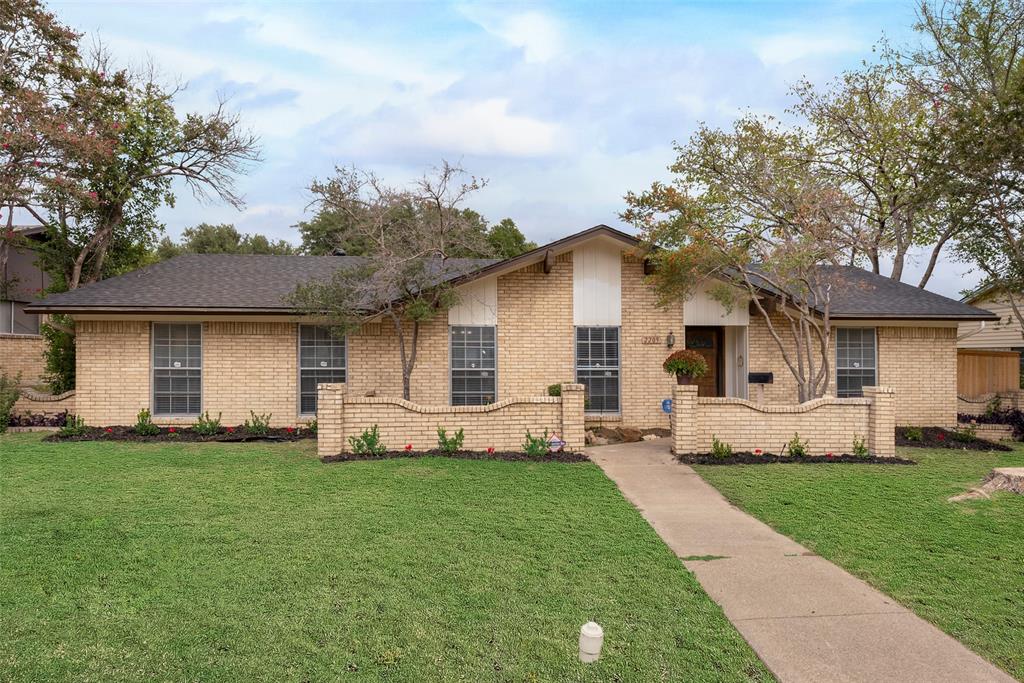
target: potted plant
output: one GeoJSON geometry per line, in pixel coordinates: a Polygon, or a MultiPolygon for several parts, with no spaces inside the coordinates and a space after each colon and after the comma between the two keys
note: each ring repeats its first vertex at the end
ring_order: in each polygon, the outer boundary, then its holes
{"type": "Polygon", "coordinates": [[[673,353],[664,361],[663,367],[666,372],[676,376],[678,385],[692,384],[692,380],[704,376],[708,371],[708,365],[703,356],[692,350],[684,349],[673,353]]]}

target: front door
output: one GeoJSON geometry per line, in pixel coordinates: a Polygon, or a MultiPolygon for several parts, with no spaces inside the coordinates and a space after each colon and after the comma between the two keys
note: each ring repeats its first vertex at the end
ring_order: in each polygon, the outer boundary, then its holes
{"type": "Polygon", "coordinates": [[[708,371],[706,375],[695,381],[698,388],[698,396],[715,397],[723,395],[722,388],[722,357],[722,327],[694,327],[686,326],[685,331],[685,348],[695,351],[704,357],[708,365],[708,371]]]}

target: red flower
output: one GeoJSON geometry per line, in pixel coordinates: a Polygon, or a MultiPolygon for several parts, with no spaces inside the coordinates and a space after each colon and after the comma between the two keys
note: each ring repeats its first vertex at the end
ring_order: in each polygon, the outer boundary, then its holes
{"type": "Polygon", "coordinates": [[[227,432],[229,433],[233,433],[235,430],[235,428],[233,427],[227,427],[227,432]]]}
{"type": "Polygon", "coordinates": [[[493,455],[495,451],[495,449],[493,446],[486,448],[486,452],[491,455],[493,455]]]}
{"type": "Polygon", "coordinates": [[[829,452],[825,455],[829,458],[833,458],[834,456],[832,452],[829,452]]]}
{"type": "Polygon", "coordinates": [[[758,448],[753,451],[755,455],[762,455],[763,451],[761,451],[763,450],[758,448]]]}
{"type": "Polygon", "coordinates": [[[110,433],[112,433],[113,429],[109,427],[105,429],[105,432],[109,434],[110,433]]]}
{"type": "Polygon", "coordinates": [[[169,433],[175,433],[176,431],[177,430],[173,427],[170,427],[168,430],[169,433]]]}
{"type": "Polygon", "coordinates": [[[290,434],[294,432],[295,431],[294,428],[289,426],[289,427],[286,428],[286,432],[290,434]]]}
{"type": "Polygon", "coordinates": [[[936,438],[940,441],[944,441],[945,439],[945,435],[941,432],[937,434],[936,438]]]}
{"type": "Polygon", "coordinates": [[[413,450],[413,445],[410,443],[409,443],[405,445],[404,450],[408,452],[413,450]]]}

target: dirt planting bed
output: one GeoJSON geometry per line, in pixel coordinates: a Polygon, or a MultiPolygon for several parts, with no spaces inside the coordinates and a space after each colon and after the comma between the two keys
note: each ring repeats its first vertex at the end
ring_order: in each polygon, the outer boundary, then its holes
{"type": "Polygon", "coordinates": [[[520,451],[497,451],[490,453],[483,451],[457,451],[450,453],[436,449],[425,451],[408,450],[388,451],[379,455],[346,453],[321,457],[321,462],[328,463],[349,462],[403,458],[434,457],[445,457],[458,459],[545,462],[577,463],[590,461],[585,454],[568,452],[549,453],[543,456],[532,456],[520,451]]]}
{"type": "Polygon", "coordinates": [[[189,428],[160,428],[159,433],[152,435],[143,435],[136,433],[132,427],[114,426],[112,427],[87,427],[83,433],[72,435],[52,434],[44,439],[50,442],[81,441],[173,442],[214,442],[291,441],[302,439],[315,438],[316,433],[309,429],[299,427],[277,428],[270,428],[266,434],[255,434],[248,431],[242,426],[222,428],[218,433],[206,436],[200,434],[189,428]]]}
{"type": "Polygon", "coordinates": [[[709,453],[681,454],[676,456],[678,461],[685,464],[710,465],[753,465],[778,463],[783,464],[869,464],[892,465],[915,465],[915,461],[897,457],[856,456],[847,454],[816,456],[784,456],[768,453],[739,452],[727,457],[717,457],[709,453]]]}
{"type": "Polygon", "coordinates": [[[925,427],[921,428],[907,427],[897,427],[896,432],[896,446],[903,447],[940,448],[959,450],[988,451],[1012,451],[1011,447],[977,437],[970,438],[964,431],[956,432],[939,427],[925,427]]]}

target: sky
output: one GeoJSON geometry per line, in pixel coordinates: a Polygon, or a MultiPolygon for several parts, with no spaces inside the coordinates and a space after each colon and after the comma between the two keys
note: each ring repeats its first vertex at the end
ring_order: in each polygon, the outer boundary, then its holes
{"type": "MultiPolygon", "coordinates": [[[[176,206],[160,212],[171,237],[200,222],[231,222],[240,230],[300,242],[295,223],[309,217],[310,180],[327,177],[338,164],[372,170],[393,184],[407,183],[446,159],[489,181],[470,205],[493,222],[510,216],[530,239],[542,244],[599,223],[622,227],[623,194],[669,178],[674,141],[685,142],[700,122],[725,127],[745,111],[782,116],[793,101],[788,88],[801,77],[823,85],[843,71],[873,58],[872,47],[883,35],[896,42],[913,40],[914,2],[538,2],[534,3],[362,2],[338,3],[51,2],[50,6],[64,22],[105,43],[123,66],[154,62],[167,80],[187,85],[176,103],[181,113],[209,111],[221,95],[261,139],[263,160],[237,182],[248,203],[242,212],[221,204],[197,201],[182,187],[176,206]]],[[[953,297],[979,280],[965,265],[946,261],[928,288],[953,297]]],[[[919,273],[925,259],[921,255],[909,270],[919,273]]]]}

